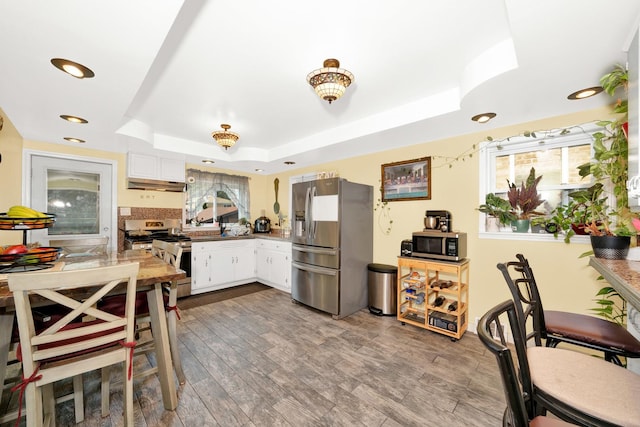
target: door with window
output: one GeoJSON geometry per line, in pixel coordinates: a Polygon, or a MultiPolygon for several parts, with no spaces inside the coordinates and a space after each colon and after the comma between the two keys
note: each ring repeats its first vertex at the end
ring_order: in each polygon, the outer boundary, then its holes
{"type": "Polygon", "coordinates": [[[72,159],[36,154],[30,155],[31,178],[29,184],[29,206],[36,210],[56,214],[56,222],[52,228],[30,231],[29,242],[37,241],[44,245],[51,239],[82,238],[105,236],[110,238],[109,247],[117,247],[114,222],[116,212],[113,191],[114,164],[108,161],[102,162],[98,159],[72,159]]]}

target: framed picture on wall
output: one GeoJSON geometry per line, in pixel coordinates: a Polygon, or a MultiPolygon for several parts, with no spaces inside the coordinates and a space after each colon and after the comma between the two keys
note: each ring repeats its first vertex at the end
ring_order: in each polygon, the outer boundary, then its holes
{"type": "Polygon", "coordinates": [[[382,202],[410,200],[431,200],[431,156],[417,159],[385,164],[381,164],[382,202]]]}

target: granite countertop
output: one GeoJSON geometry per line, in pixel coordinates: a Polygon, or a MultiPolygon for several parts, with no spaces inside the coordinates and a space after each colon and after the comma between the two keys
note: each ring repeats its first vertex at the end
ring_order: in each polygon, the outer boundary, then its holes
{"type": "Polygon", "coordinates": [[[633,305],[636,309],[640,309],[640,261],[624,260],[610,260],[601,258],[591,257],[588,264],[601,274],[604,278],[622,297],[626,299],[629,304],[633,305]]]}

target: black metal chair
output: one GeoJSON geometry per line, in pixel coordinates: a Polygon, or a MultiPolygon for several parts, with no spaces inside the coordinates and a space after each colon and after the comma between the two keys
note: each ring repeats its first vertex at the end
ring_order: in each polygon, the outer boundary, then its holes
{"type": "Polygon", "coordinates": [[[496,358],[501,377],[507,405],[503,418],[503,426],[522,427],[530,426],[547,427],[558,427],[572,425],[563,421],[543,416],[537,416],[530,421],[527,408],[531,395],[527,393],[525,403],[525,395],[521,387],[510,350],[507,346],[504,326],[506,322],[500,318],[507,316],[509,324],[517,324],[517,318],[513,301],[506,301],[493,309],[482,317],[479,322],[477,332],[479,338],[486,347],[496,358]]]}
{"type": "Polygon", "coordinates": [[[542,304],[540,295],[533,272],[527,259],[521,254],[516,254],[518,261],[497,264],[498,268],[502,273],[512,295],[513,300],[520,303],[516,305],[525,320],[525,325],[532,325],[526,336],[527,340],[533,340],[537,346],[541,346],[544,339],[546,347],[556,347],[561,343],[567,343],[603,352],[605,360],[622,366],[620,357],[633,358],[640,358],[640,342],[636,339],[622,326],[604,319],[593,316],[561,311],[544,310],[542,304]]]}
{"type": "Polygon", "coordinates": [[[480,320],[477,332],[480,339],[497,359],[508,405],[503,420],[503,426],[525,427],[530,419],[531,425],[544,425],[554,422],[539,418],[549,411],[562,420],[584,426],[601,426],[640,425],[640,407],[637,403],[637,397],[640,390],[640,376],[619,366],[580,352],[563,349],[538,346],[528,347],[522,319],[517,302],[507,300],[488,311],[480,320]],[[515,367],[509,346],[515,349],[515,367]],[[513,338],[513,344],[508,344],[506,338],[513,338]]]}

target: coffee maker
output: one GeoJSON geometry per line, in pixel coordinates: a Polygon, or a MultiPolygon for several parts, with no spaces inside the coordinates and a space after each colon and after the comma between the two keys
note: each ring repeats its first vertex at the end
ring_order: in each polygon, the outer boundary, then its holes
{"type": "Polygon", "coordinates": [[[432,230],[439,230],[443,232],[448,232],[452,231],[451,212],[444,210],[427,210],[425,214],[424,223],[425,227],[425,231],[432,230]]]}

